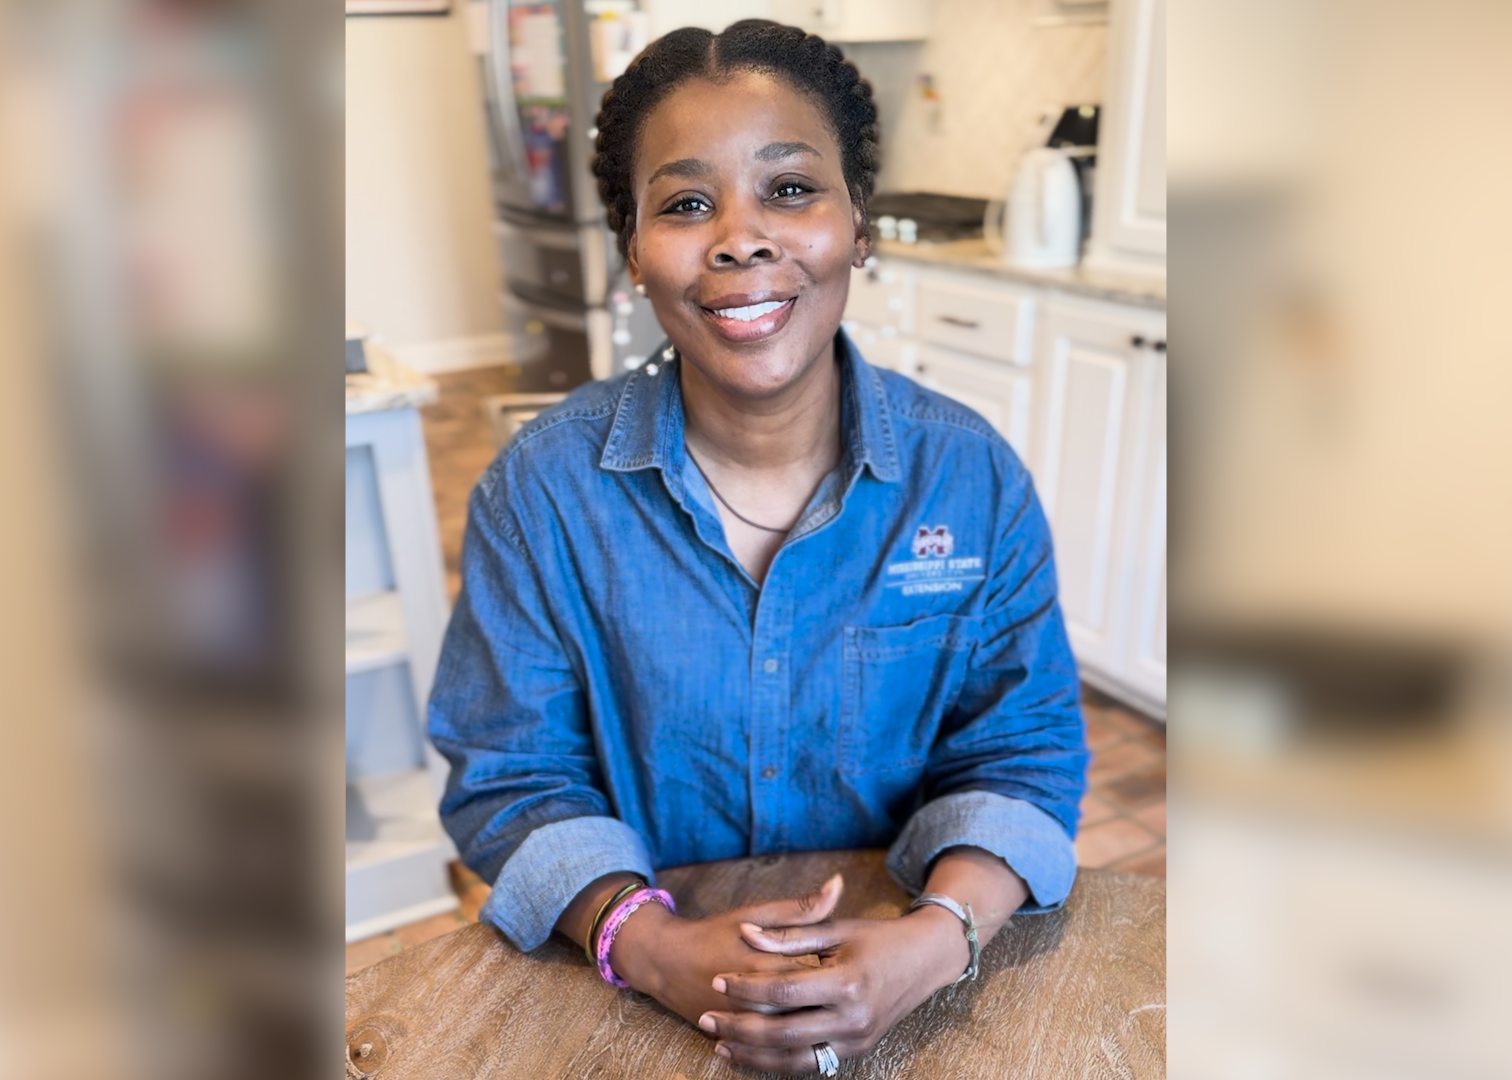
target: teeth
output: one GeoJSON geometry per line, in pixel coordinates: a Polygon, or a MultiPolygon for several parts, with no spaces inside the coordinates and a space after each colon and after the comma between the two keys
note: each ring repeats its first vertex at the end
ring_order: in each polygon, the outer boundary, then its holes
{"type": "Polygon", "coordinates": [[[769,302],[743,307],[716,310],[716,314],[722,317],[743,321],[752,321],[776,310],[783,306],[788,301],[769,302]]]}

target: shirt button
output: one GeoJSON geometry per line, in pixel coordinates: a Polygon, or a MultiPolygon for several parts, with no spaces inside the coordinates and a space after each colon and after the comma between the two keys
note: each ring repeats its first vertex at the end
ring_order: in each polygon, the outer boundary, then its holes
{"type": "Polygon", "coordinates": [[[762,778],[769,780],[773,779],[777,774],[777,767],[769,766],[762,770],[761,774],[762,778]]]}
{"type": "Polygon", "coordinates": [[[774,658],[768,658],[763,665],[764,671],[769,674],[775,673],[778,669],[779,665],[778,660],[774,658]]]}

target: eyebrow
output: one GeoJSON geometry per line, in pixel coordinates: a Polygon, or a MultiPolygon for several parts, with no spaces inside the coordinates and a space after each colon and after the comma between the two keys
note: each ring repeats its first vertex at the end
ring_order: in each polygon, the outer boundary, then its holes
{"type": "MultiPolygon", "coordinates": [[[[684,158],[665,163],[653,172],[647,183],[652,183],[664,176],[695,179],[707,178],[713,174],[713,167],[705,160],[694,158],[684,158]]],[[[808,144],[801,142],[774,142],[763,147],[754,154],[755,161],[771,162],[802,154],[821,157],[820,152],[808,144]]]]}
{"type": "Polygon", "coordinates": [[[808,154],[817,157],[821,157],[820,152],[808,144],[801,142],[774,142],[758,150],[754,156],[757,161],[770,162],[801,154],[808,154]]]}

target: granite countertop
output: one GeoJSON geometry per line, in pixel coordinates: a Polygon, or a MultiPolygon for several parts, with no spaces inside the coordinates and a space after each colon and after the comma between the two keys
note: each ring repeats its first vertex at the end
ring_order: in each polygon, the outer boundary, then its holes
{"type": "Polygon", "coordinates": [[[427,405],[437,401],[438,387],[434,381],[415,372],[401,363],[380,347],[368,342],[365,349],[369,371],[345,376],[345,411],[348,415],[427,405]]]}
{"type": "Polygon", "coordinates": [[[1063,270],[1031,270],[1010,266],[990,249],[985,238],[905,244],[895,241],[879,241],[876,246],[877,255],[981,274],[1026,285],[1052,288],[1087,297],[1163,310],[1166,306],[1166,281],[1164,276],[1120,273],[1089,268],[1083,265],[1063,270]]]}

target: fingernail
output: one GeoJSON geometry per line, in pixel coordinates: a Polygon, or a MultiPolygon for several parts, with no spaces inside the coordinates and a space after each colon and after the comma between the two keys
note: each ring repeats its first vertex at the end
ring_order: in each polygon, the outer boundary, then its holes
{"type": "Polygon", "coordinates": [[[748,923],[741,923],[740,927],[742,931],[748,934],[759,935],[764,935],[765,931],[759,925],[748,923]]]}
{"type": "Polygon", "coordinates": [[[722,977],[716,976],[712,982],[713,989],[717,992],[722,993],[726,993],[726,980],[722,977]]]}
{"type": "Polygon", "coordinates": [[[715,1048],[715,1052],[719,1055],[727,1059],[731,1057],[729,1049],[722,1044],[716,1044],[715,1048]]]}
{"type": "Polygon", "coordinates": [[[715,1032],[717,1025],[714,1016],[709,1013],[705,1013],[700,1018],[698,1022],[699,1028],[707,1032],[715,1032]]]}
{"type": "Polygon", "coordinates": [[[841,882],[841,875],[837,873],[828,880],[823,887],[823,890],[828,893],[836,890],[839,886],[841,882]]]}

